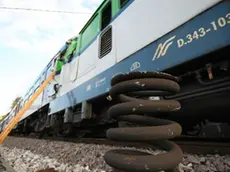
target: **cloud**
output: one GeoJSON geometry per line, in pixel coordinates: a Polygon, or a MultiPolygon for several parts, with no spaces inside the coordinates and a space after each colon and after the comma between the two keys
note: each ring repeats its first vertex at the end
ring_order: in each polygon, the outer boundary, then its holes
{"type": "MultiPolygon", "coordinates": [[[[62,47],[66,40],[74,36],[76,36],[91,16],[91,14],[71,14],[57,13],[37,12],[14,10],[4,10],[0,9],[0,58],[4,66],[0,68],[0,80],[1,78],[0,93],[1,97],[0,102],[0,115],[7,112],[12,100],[17,96],[19,96],[26,91],[40,73],[45,66],[50,60],[55,53],[62,47]]],[[[0,0],[0,6],[15,7],[23,8],[44,9],[66,11],[78,11],[82,12],[93,13],[103,0],[39,0],[35,1],[27,0],[20,1],[16,0],[0,0]]]]}
{"type": "MultiPolygon", "coordinates": [[[[91,16],[91,14],[75,14],[53,13],[39,12],[23,11],[5,10],[1,10],[0,13],[0,39],[3,44],[8,47],[17,48],[17,47],[27,51],[36,52],[46,53],[52,56],[63,45],[65,41],[71,37],[76,36],[80,30],[91,16]]],[[[96,7],[100,4],[101,0],[70,0],[66,1],[56,0],[42,0],[36,1],[26,0],[22,1],[10,0],[0,0],[2,6],[19,7],[28,8],[45,9],[67,11],[77,11],[84,12],[93,13],[96,7]],[[88,6],[85,4],[92,4],[92,6],[88,6]]]]}
{"type": "Polygon", "coordinates": [[[98,3],[99,4],[103,1],[99,0],[86,0],[84,1],[83,1],[82,5],[87,8],[92,9],[94,9],[98,7],[98,3]]]}

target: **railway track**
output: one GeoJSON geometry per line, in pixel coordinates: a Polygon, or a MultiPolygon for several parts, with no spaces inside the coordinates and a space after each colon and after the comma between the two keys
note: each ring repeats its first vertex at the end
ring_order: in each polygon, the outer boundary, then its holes
{"type": "MultiPolygon", "coordinates": [[[[213,154],[226,155],[230,155],[230,140],[218,139],[203,139],[188,137],[182,137],[180,138],[172,139],[174,142],[180,146],[184,153],[195,154],[201,155],[202,154],[213,154]]],[[[129,142],[119,141],[115,141],[109,140],[105,138],[83,138],[63,137],[45,137],[41,139],[53,141],[61,141],[77,143],[92,144],[102,145],[115,146],[132,147],[141,148],[152,149],[154,150],[159,149],[147,143],[129,142]]],[[[38,139],[40,137],[36,136],[29,136],[26,138],[34,138],[38,139]]],[[[13,136],[16,137],[24,137],[22,136],[13,136]]]]}
{"type": "MultiPolygon", "coordinates": [[[[51,160],[49,159],[44,162],[41,160],[45,160],[47,156],[55,163],[51,163],[48,167],[52,168],[54,164],[59,164],[57,171],[66,171],[71,172],[66,169],[61,169],[61,164],[67,164],[77,169],[77,164],[81,167],[87,167],[92,171],[97,170],[95,169],[108,171],[115,170],[107,165],[104,159],[105,152],[115,149],[124,150],[135,150],[156,155],[165,153],[158,149],[156,151],[153,146],[149,144],[112,141],[104,138],[83,138],[57,137],[55,138],[47,137],[40,139],[34,136],[24,137],[19,136],[15,137],[8,137],[5,142],[2,150],[6,159],[13,159],[13,161],[22,157],[25,161],[25,168],[34,168],[39,165],[40,169],[44,169],[43,164],[51,162],[51,160]],[[40,161],[34,161],[38,155],[41,156],[40,161]]],[[[173,140],[182,148],[184,154],[183,156],[183,160],[178,167],[179,171],[185,171],[192,172],[192,170],[198,172],[203,172],[207,171],[211,172],[222,171],[230,171],[230,163],[229,142],[221,140],[204,140],[200,141],[196,139],[177,138],[173,140]]],[[[20,166],[15,166],[16,170],[20,166]]]]}
{"type": "Polygon", "coordinates": [[[230,143],[228,142],[224,143],[218,142],[207,142],[189,141],[176,141],[176,143],[180,146],[183,151],[183,152],[193,154],[214,154],[225,155],[229,155],[230,153],[230,143]]]}

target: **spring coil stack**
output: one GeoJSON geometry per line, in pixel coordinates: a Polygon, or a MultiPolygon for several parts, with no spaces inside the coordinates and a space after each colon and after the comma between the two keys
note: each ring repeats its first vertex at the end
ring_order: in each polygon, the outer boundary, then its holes
{"type": "Polygon", "coordinates": [[[159,171],[177,171],[176,167],[182,160],[183,154],[179,146],[168,140],[180,135],[182,130],[180,125],[177,123],[172,121],[156,118],[168,112],[176,111],[180,109],[180,103],[174,100],[149,100],[149,96],[164,96],[178,93],[180,89],[177,78],[168,74],[160,72],[131,72],[131,73],[116,75],[111,81],[110,95],[114,101],[114,99],[119,102],[110,108],[108,113],[110,117],[118,120],[136,124],[138,124],[138,127],[134,127],[112,128],[107,131],[107,137],[112,140],[118,141],[143,142],[156,146],[161,149],[166,150],[162,154],[154,155],[139,151],[118,149],[109,151],[104,155],[104,159],[107,164],[112,167],[124,171],[137,172],[152,171],[150,172],[159,171]]]}

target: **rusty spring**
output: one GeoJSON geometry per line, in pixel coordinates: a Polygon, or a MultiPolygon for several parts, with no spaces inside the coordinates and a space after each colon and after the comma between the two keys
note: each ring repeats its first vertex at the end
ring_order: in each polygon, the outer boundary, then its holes
{"type": "Polygon", "coordinates": [[[173,142],[168,140],[181,134],[182,127],[177,123],[172,121],[155,118],[165,113],[180,110],[180,103],[174,100],[150,100],[145,97],[155,96],[163,96],[177,93],[180,89],[177,78],[169,74],[158,72],[133,72],[126,74],[121,74],[114,77],[111,82],[110,96],[122,103],[111,106],[108,113],[110,117],[118,120],[141,125],[142,126],[134,127],[112,128],[107,131],[107,137],[112,140],[119,141],[125,141],[144,142],[155,146],[167,152],[155,155],[144,152],[131,150],[111,150],[105,153],[104,158],[105,162],[112,167],[124,171],[138,172],[151,171],[177,171],[177,165],[182,161],[183,153],[179,146],[173,142]]]}

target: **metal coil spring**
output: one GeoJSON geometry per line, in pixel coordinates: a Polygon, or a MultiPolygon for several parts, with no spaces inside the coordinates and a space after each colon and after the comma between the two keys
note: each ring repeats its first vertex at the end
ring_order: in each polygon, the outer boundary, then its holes
{"type": "Polygon", "coordinates": [[[110,95],[113,99],[117,99],[120,103],[113,106],[109,109],[109,116],[120,121],[130,122],[143,126],[134,127],[116,128],[112,128],[107,131],[107,137],[112,140],[119,141],[127,141],[144,142],[158,147],[166,151],[165,153],[154,155],[143,152],[131,150],[110,150],[104,155],[104,159],[107,164],[112,167],[119,170],[135,172],[154,171],[177,171],[176,168],[178,164],[182,161],[183,156],[182,149],[174,143],[167,140],[180,135],[182,128],[178,123],[172,121],[155,118],[165,113],[180,110],[180,103],[174,100],[150,100],[146,97],[155,96],[163,96],[177,93],[180,89],[177,78],[169,74],[158,72],[133,72],[126,74],[121,74],[114,77],[111,82],[111,86],[110,95]]]}

